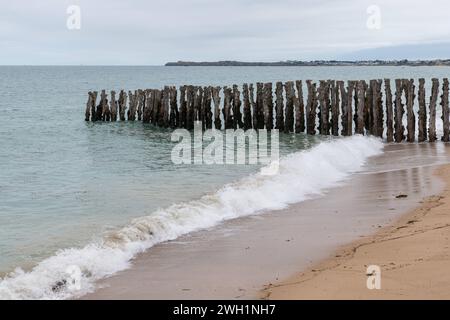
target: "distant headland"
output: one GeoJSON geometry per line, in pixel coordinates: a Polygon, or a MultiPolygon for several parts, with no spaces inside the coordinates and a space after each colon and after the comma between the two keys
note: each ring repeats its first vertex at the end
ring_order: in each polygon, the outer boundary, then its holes
{"type": "Polygon", "coordinates": [[[185,61],[169,62],[164,65],[166,66],[450,66],[450,59],[422,60],[410,60],[405,59],[401,60],[368,60],[350,61],[328,60],[303,61],[291,60],[275,62],[254,62],[232,61],[200,62],[185,61]]]}

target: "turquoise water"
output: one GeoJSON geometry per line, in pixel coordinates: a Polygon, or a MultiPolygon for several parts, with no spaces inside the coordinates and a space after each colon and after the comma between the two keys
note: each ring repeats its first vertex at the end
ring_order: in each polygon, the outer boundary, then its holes
{"type": "MultiPolygon", "coordinates": [[[[448,77],[450,69],[444,67],[210,67],[0,67],[0,276],[18,267],[28,269],[61,249],[82,246],[106,232],[128,224],[132,218],[150,215],[157,209],[198,198],[257,170],[258,166],[174,166],[169,157],[174,144],[170,142],[170,131],[135,122],[99,123],[93,124],[84,122],[84,111],[88,90],[154,88],[166,85],[227,85],[261,81],[268,82],[304,79],[349,79],[441,77],[448,77]]],[[[281,134],[281,155],[309,148],[329,138],[281,134]]]]}

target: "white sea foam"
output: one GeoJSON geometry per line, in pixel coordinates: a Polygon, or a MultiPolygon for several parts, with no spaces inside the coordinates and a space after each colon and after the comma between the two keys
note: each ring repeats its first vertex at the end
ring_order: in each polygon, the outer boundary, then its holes
{"type": "Polygon", "coordinates": [[[272,210],[282,209],[289,205],[321,194],[324,190],[340,183],[352,173],[361,169],[368,157],[382,153],[383,146],[381,140],[370,137],[354,136],[322,143],[308,150],[291,154],[281,159],[278,174],[271,176],[258,173],[247,177],[235,183],[227,185],[213,194],[203,196],[201,199],[171,206],[157,211],[148,216],[134,219],[128,226],[108,234],[100,241],[90,244],[83,248],[73,248],[60,251],[40,263],[28,273],[18,269],[0,281],[0,299],[63,299],[80,296],[94,290],[96,281],[128,268],[134,256],[160,242],[174,239],[186,233],[216,225],[222,221],[272,210]],[[70,265],[80,267],[82,273],[80,286],[81,290],[75,291],[69,290],[63,281],[68,278],[67,269],[70,265]]]}

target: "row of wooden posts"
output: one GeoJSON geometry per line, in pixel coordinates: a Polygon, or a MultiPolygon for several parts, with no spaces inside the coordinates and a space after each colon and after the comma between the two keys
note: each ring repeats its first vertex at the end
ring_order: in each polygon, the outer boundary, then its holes
{"type": "MultiPolygon", "coordinates": [[[[394,99],[390,79],[381,80],[369,80],[348,81],[322,80],[317,83],[306,79],[307,95],[306,103],[303,98],[303,85],[301,80],[275,83],[275,100],[272,83],[257,83],[256,88],[251,84],[244,84],[241,91],[237,84],[230,87],[197,86],[187,85],[177,88],[173,86],[166,86],[161,90],[156,89],[138,90],[126,92],[122,89],[116,101],[116,91],[111,91],[109,101],[105,90],[101,91],[99,104],[97,105],[97,91],[89,92],[85,115],[85,121],[133,121],[138,120],[161,127],[193,129],[195,121],[201,121],[204,129],[276,129],[289,133],[299,133],[349,136],[353,134],[368,134],[380,137],[385,137],[388,142],[416,141],[416,109],[417,111],[418,141],[436,141],[436,114],[440,84],[439,79],[433,78],[430,99],[427,107],[426,99],[425,79],[420,78],[418,90],[418,108],[415,108],[416,88],[413,79],[395,79],[394,99]],[[406,112],[406,133],[403,121],[406,112]]],[[[448,142],[450,138],[449,115],[449,82],[446,77],[442,82],[441,100],[443,128],[442,141],[448,142]]]]}

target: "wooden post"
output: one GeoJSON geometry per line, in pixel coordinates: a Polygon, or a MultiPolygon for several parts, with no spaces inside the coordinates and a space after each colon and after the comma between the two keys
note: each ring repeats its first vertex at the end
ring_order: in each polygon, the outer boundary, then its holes
{"type": "Polygon", "coordinates": [[[171,111],[170,104],[170,92],[171,90],[169,86],[165,86],[164,89],[163,96],[164,94],[164,101],[163,99],[164,105],[164,127],[166,128],[170,128],[170,115],[171,111]]]}
{"type": "MultiPolygon", "coordinates": [[[[248,130],[252,129],[252,120],[251,109],[250,98],[249,87],[247,83],[243,84],[243,103],[244,123],[244,130],[248,130]]],[[[252,99],[253,101],[253,96],[252,99]]]]}
{"type": "Polygon", "coordinates": [[[283,90],[283,86],[282,82],[276,82],[276,87],[275,91],[276,97],[276,103],[275,107],[276,111],[276,118],[275,129],[277,129],[280,131],[284,131],[284,105],[283,90]]]}
{"type": "Polygon", "coordinates": [[[371,113],[370,120],[371,130],[371,134],[382,138],[384,129],[383,126],[383,120],[382,99],[381,88],[382,84],[382,80],[371,80],[370,88],[372,92],[371,95],[372,102],[370,107],[371,113]]]}
{"type": "Polygon", "coordinates": [[[347,81],[347,90],[344,90],[344,83],[341,84],[341,95],[343,106],[345,106],[345,116],[343,113],[343,121],[342,119],[343,127],[343,136],[349,136],[353,135],[353,104],[355,92],[355,87],[356,81],[347,81]],[[345,126],[343,125],[345,121],[345,126]]]}
{"type": "Polygon", "coordinates": [[[297,102],[295,105],[295,131],[296,133],[300,133],[305,131],[305,109],[303,97],[303,93],[302,82],[301,80],[297,80],[296,83],[297,92],[297,96],[296,100],[297,102]]]}
{"type": "Polygon", "coordinates": [[[323,122],[324,122],[323,116],[324,112],[323,111],[325,108],[325,104],[324,99],[325,101],[324,94],[324,81],[322,80],[319,81],[318,94],[319,111],[318,113],[319,123],[318,128],[319,134],[323,134],[324,128],[323,122]]]}
{"type": "Polygon", "coordinates": [[[109,103],[107,98],[104,104],[104,121],[105,121],[109,122],[111,118],[111,113],[109,103]]]}
{"type": "Polygon", "coordinates": [[[376,93],[377,87],[377,81],[372,79],[369,83],[369,87],[366,93],[367,98],[366,103],[367,107],[366,108],[367,113],[366,118],[366,128],[371,135],[378,136],[378,129],[377,106],[377,97],[376,93]]]}
{"type": "Polygon", "coordinates": [[[197,120],[197,112],[198,94],[198,90],[196,86],[189,86],[190,92],[190,102],[188,98],[188,102],[189,106],[188,108],[188,112],[190,112],[189,125],[189,130],[193,130],[195,121],[197,120]]]}
{"type": "Polygon", "coordinates": [[[128,120],[130,121],[134,121],[136,120],[136,116],[138,99],[138,91],[135,91],[134,94],[130,91],[129,92],[129,101],[128,120]]]}
{"type": "Polygon", "coordinates": [[[233,116],[231,113],[232,93],[232,89],[227,87],[224,87],[224,100],[223,115],[224,117],[225,129],[233,129],[233,116]]]}
{"type": "Polygon", "coordinates": [[[148,89],[143,91],[143,97],[144,101],[143,104],[142,119],[143,123],[150,123],[152,119],[153,109],[153,104],[151,98],[152,90],[151,90],[148,89]]]}
{"type": "Polygon", "coordinates": [[[256,129],[257,127],[257,120],[258,122],[256,103],[255,98],[254,87],[252,83],[250,84],[249,85],[249,99],[251,111],[251,128],[256,129]]]}
{"type": "Polygon", "coordinates": [[[97,107],[97,116],[98,120],[105,121],[106,108],[105,106],[107,102],[107,97],[105,89],[100,92],[100,103],[97,107]]]}
{"type": "Polygon", "coordinates": [[[349,124],[348,125],[349,135],[353,135],[354,129],[355,127],[356,129],[357,115],[357,106],[358,100],[357,89],[358,81],[354,80],[348,82],[348,115],[348,120],[349,124]]]}
{"type": "Polygon", "coordinates": [[[162,93],[162,114],[160,126],[166,128],[170,127],[170,88],[167,86],[165,86],[162,93]]]}
{"type": "Polygon", "coordinates": [[[365,117],[364,112],[366,110],[365,103],[365,94],[366,84],[364,80],[360,80],[357,84],[357,101],[358,101],[357,105],[356,116],[356,122],[355,133],[358,134],[364,134],[365,117]]]}
{"type": "Polygon", "coordinates": [[[204,88],[204,94],[203,98],[204,108],[204,128],[207,129],[212,129],[212,116],[213,118],[211,106],[212,98],[212,87],[209,86],[204,88]]]}
{"type": "Polygon", "coordinates": [[[265,83],[263,87],[263,108],[262,108],[265,127],[268,130],[272,130],[274,126],[273,125],[273,108],[274,108],[273,104],[272,83],[265,83]]]}
{"type": "Polygon", "coordinates": [[[206,112],[207,106],[206,108],[207,99],[206,94],[207,96],[208,86],[202,86],[204,87],[199,87],[199,91],[201,94],[199,101],[200,106],[199,109],[199,119],[202,123],[202,127],[204,131],[206,128],[206,116],[207,118],[206,112]]]}
{"type": "Polygon", "coordinates": [[[93,122],[97,121],[96,114],[96,104],[98,93],[99,92],[96,91],[92,92],[91,109],[91,121],[93,122]]]}
{"type": "Polygon", "coordinates": [[[306,112],[307,134],[311,135],[315,135],[316,131],[315,128],[316,124],[317,102],[317,93],[316,84],[314,83],[310,80],[306,80],[307,85],[308,89],[308,94],[306,110],[306,112]]]}
{"type": "Polygon", "coordinates": [[[105,121],[110,121],[110,112],[109,105],[106,92],[105,90],[102,90],[102,120],[105,121]]]}
{"type": "Polygon", "coordinates": [[[198,86],[197,86],[195,87],[194,88],[194,121],[200,121],[202,120],[201,109],[203,97],[203,88],[198,86]]]}
{"type": "Polygon", "coordinates": [[[250,84],[249,87],[249,96],[252,112],[252,128],[256,130],[257,129],[258,121],[258,113],[257,104],[255,99],[255,95],[254,88],[253,84],[250,84]]]}
{"type": "Polygon", "coordinates": [[[143,121],[144,114],[148,108],[147,101],[147,97],[148,89],[144,89],[142,92],[142,119],[143,121]]]}
{"type": "Polygon", "coordinates": [[[355,130],[355,134],[356,134],[357,120],[358,101],[358,81],[355,81],[354,84],[354,94],[353,98],[354,102],[353,121],[355,130]]]}
{"type": "Polygon", "coordinates": [[[420,77],[419,82],[418,101],[419,105],[418,118],[418,142],[422,142],[426,141],[427,137],[427,115],[426,111],[425,92],[425,79],[420,77]]]}
{"type": "Polygon", "coordinates": [[[202,129],[204,126],[204,113],[203,106],[204,92],[204,88],[200,86],[198,86],[196,91],[195,108],[195,121],[199,121],[202,122],[202,129]]]}
{"type": "Polygon", "coordinates": [[[392,95],[390,81],[390,79],[384,79],[385,84],[386,106],[386,132],[387,142],[390,143],[394,141],[394,137],[393,116],[393,112],[392,95]]]}
{"type": "Polygon", "coordinates": [[[412,79],[408,80],[404,80],[405,84],[405,88],[407,88],[406,102],[407,110],[407,141],[410,142],[415,142],[415,119],[414,108],[415,90],[414,81],[415,80],[412,79]]]}
{"type": "MultiPolygon", "coordinates": [[[[263,83],[257,83],[256,100],[256,111],[257,109],[256,116],[257,114],[256,128],[254,129],[264,129],[265,125],[264,120],[264,110],[263,106],[264,96],[263,87],[263,83]]],[[[254,124],[255,126],[255,121],[254,124]]]]}
{"type": "Polygon", "coordinates": [[[339,136],[339,116],[340,112],[339,107],[340,100],[339,93],[339,87],[336,82],[337,81],[330,81],[331,93],[331,116],[332,114],[331,123],[331,131],[332,135],[337,136],[339,136]]]}
{"type": "Polygon", "coordinates": [[[222,126],[220,115],[220,104],[221,100],[220,93],[221,88],[217,86],[212,88],[212,97],[214,105],[214,123],[215,129],[220,130],[221,130],[222,126]]]}
{"type": "Polygon", "coordinates": [[[101,93],[100,98],[100,102],[98,106],[97,105],[96,118],[98,120],[105,121],[105,117],[104,119],[106,109],[105,108],[104,106],[107,102],[107,98],[105,90],[102,90],[101,93]]]}
{"type": "Polygon", "coordinates": [[[134,117],[135,115],[135,120],[137,119],[136,114],[138,113],[139,99],[140,99],[139,94],[139,90],[135,90],[134,93],[134,105],[135,113],[134,117]]]}
{"type": "Polygon", "coordinates": [[[89,121],[91,117],[91,113],[92,97],[92,93],[90,90],[88,93],[88,100],[86,104],[85,115],[85,121],[89,121]]]}
{"type": "Polygon", "coordinates": [[[371,80],[370,79],[369,84],[365,83],[365,88],[364,113],[364,122],[365,130],[368,134],[373,135],[374,135],[374,130],[377,130],[374,128],[373,113],[373,108],[374,110],[373,101],[373,94],[375,83],[374,85],[375,80],[371,80]]]}
{"type": "Polygon", "coordinates": [[[320,82],[319,89],[319,101],[320,105],[319,120],[319,130],[320,134],[325,135],[329,135],[330,131],[329,122],[330,105],[329,98],[329,92],[330,90],[329,83],[330,82],[321,80],[320,82]]]}
{"type": "Polygon", "coordinates": [[[172,129],[180,127],[179,126],[179,114],[177,102],[177,89],[175,86],[171,86],[169,90],[170,100],[170,126],[172,129]]]}
{"type": "Polygon", "coordinates": [[[127,101],[127,95],[125,91],[123,90],[121,90],[119,96],[118,105],[119,103],[119,113],[120,119],[121,121],[125,121],[125,117],[127,101]]]}
{"type": "Polygon", "coordinates": [[[157,119],[155,117],[157,116],[158,112],[158,110],[155,110],[156,105],[155,102],[155,89],[147,89],[147,101],[146,103],[148,107],[150,116],[150,123],[154,125],[158,124],[157,123],[157,119]]]}
{"type": "MultiPolygon", "coordinates": [[[[203,105],[204,107],[203,99],[204,101],[204,88],[200,86],[198,88],[197,95],[198,93],[197,100],[197,119],[195,120],[199,121],[204,122],[205,117],[204,112],[203,105]]],[[[204,123],[201,125],[204,126],[204,123]]]]}
{"type": "Polygon", "coordinates": [[[323,126],[325,112],[321,112],[326,108],[325,103],[325,92],[324,94],[325,89],[325,85],[323,80],[320,80],[319,83],[317,90],[316,100],[317,106],[316,110],[319,110],[317,111],[318,121],[318,125],[317,129],[319,134],[325,134],[324,125],[323,126]]]}
{"type": "Polygon", "coordinates": [[[378,129],[377,135],[381,138],[383,138],[384,128],[384,117],[383,104],[383,100],[382,87],[383,81],[384,80],[380,79],[376,82],[377,87],[376,94],[377,94],[377,98],[375,101],[377,105],[376,110],[377,111],[378,129]]]}
{"type": "Polygon", "coordinates": [[[293,81],[289,81],[284,84],[286,94],[286,98],[285,119],[284,130],[286,133],[290,133],[294,132],[294,104],[295,94],[294,83],[293,81]]]}
{"type": "Polygon", "coordinates": [[[149,91],[148,102],[147,102],[150,115],[150,123],[156,126],[158,121],[158,115],[159,111],[158,106],[156,100],[156,89],[150,89],[149,91]]]}
{"type": "Polygon", "coordinates": [[[134,93],[134,99],[133,103],[134,113],[134,120],[138,119],[136,117],[138,111],[139,97],[139,90],[135,90],[134,93]]]}
{"type": "Polygon", "coordinates": [[[157,126],[162,126],[163,122],[163,114],[161,98],[162,96],[162,91],[154,88],[153,93],[153,100],[152,98],[153,106],[153,124],[157,126]]]}
{"type": "Polygon", "coordinates": [[[443,85],[442,89],[443,91],[441,97],[442,114],[443,126],[443,135],[441,140],[444,142],[448,142],[450,141],[450,137],[449,116],[449,83],[448,78],[444,78],[443,81],[443,85]]]}
{"type": "Polygon", "coordinates": [[[115,122],[116,120],[117,122],[117,102],[115,98],[116,92],[114,91],[112,91],[110,92],[111,96],[110,105],[111,117],[111,121],[115,122]]]}
{"type": "Polygon", "coordinates": [[[269,114],[268,119],[269,117],[269,126],[268,130],[270,130],[274,128],[274,107],[273,94],[273,90],[272,83],[270,82],[266,84],[266,96],[265,98],[267,102],[269,114]]]}
{"type": "Polygon", "coordinates": [[[192,129],[194,128],[195,122],[196,121],[199,119],[199,91],[198,86],[192,86],[192,92],[191,90],[192,98],[192,129]]]}
{"type": "Polygon", "coordinates": [[[186,96],[187,102],[186,121],[186,129],[191,130],[193,130],[194,126],[194,87],[190,85],[188,87],[187,85],[186,96]]]}
{"type": "Polygon", "coordinates": [[[207,129],[212,129],[213,127],[214,118],[213,113],[213,107],[212,109],[213,104],[212,97],[213,87],[209,85],[208,90],[209,92],[206,105],[207,107],[207,129]]]}
{"type": "Polygon", "coordinates": [[[135,120],[132,112],[133,110],[133,105],[134,97],[132,91],[128,91],[128,102],[129,104],[127,114],[127,120],[129,121],[133,121],[135,120]]]}
{"type": "Polygon", "coordinates": [[[165,107],[163,104],[163,90],[155,90],[155,106],[158,111],[157,124],[158,126],[163,127],[164,125],[164,119],[165,115],[164,112],[165,107]]]}
{"type": "Polygon", "coordinates": [[[439,89],[439,80],[433,77],[432,82],[432,90],[431,94],[429,107],[430,111],[429,125],[429,129],[428,133],[430,142],[433,142],[437,140],[436,129],[436,108],[439,89]]]}
{"type": "Polygon", "coordinates": [[[140,97],[138,109],[138,120],[142,120],[146,105],[145,106],[146,98],[146,90],[140,90],[140,92],[139,97],[140,97]]]}
{"type": "Polygon", "coordinates": [[[396,86],[395,101],[395,115],[394,119],[395,123],[395,133],[394,138],[395,142],[399,143],[403,141],[404,137],[404,130],[403,121],[404,107],[402,101],[402,91],[403,93],[402,80],[400,79],[396,79],[395,82],[396,86]]]}
{"type": "Polygon", "coordinates": [[[152,89],[151,92],[151,106],[152,104],[151,111],[152,109],[151,123],[156,126],[158,125],[160,109],[159,108],[159,103],[157,100],[157,95],[159,90],[155,89],[152,89]]]}
{"type": "Polygon", "coordinates": [[[242,103],[240,97],[240,93],[239,89],[237,85],[233,85],[233,98],[232,102],[233,114],[233,127],[234,129],[243,128],[243,126],[241,108],[242,103]]]}
{"type": "MultiPolygon", "coordinates": [[[[197,121],[199,121],[204,122],[205,116],[204,111],[205,111],[203,107],[204,105],[204,87],[199,86],[198,89],[198,98],[197,105],[198,103],[197,112],[198,112],[197,121]]],[[[204,126],[204,123],[201,125],[204,126]]]]}
{"type": "Polygon", "coordinates": [[[341,96],[342,104],[341,112],[344,113],[344,108],[346,113],[341,115],[342,129],[341,134],[345,136],[349,136],[353,135],[353,119],[354,113],[353,108],[354,96],[356,88],[356,82],[352,80],[348,80],[347,82],[343,81],[340,85],[340,92],[341,96]],[[344,127],[344,121],[346,124],[344,127]],[[343,130],[345,126],[345,131],[343,130]]]}
{"type": "Polygon", "coordinates": [[[202,94],[200,101],[199,114],[199,121],[201,122],[202,130],[204,131],[206,128],[206,96],[208,88],[207,86],[203,87],[200,87],[202,94]]]}
{"type": "Polygon", "coordinates": [[[143,96],[144,98],[143,91],[144,90],[138,89],[137,92],[137,113],[137,120],[140,121],[142,120],[144,105],[144,101],[143,96]]]}
{"type": "Polygon", "coordinates": [[[206,126],[206,105],[205,107],[206,100],[205,102],[206,99],[205,94],[206,96],[207,87],[205,86],[206,87],[201,87],[199,88],[199,92],[201,92],[201,97],[199,100],[198,118],[197,120],[201,122],[202,130],[205,130],[206,126]]]}
{"type": "Polygon", "coordinates": [[[340,94],[341,106],[341,125],[342,129],[341,131],[341,135],[346,136],[348,135],[348,115],[347,94],[348,94],[345,88],[345,84],[344,81],[337,81],[336,84],[340,94]]]}
{"type": "Polygon", "coordinates": [[[184,85],[182,86],[180,86],[180,103],[179,118],[179,122],[178,127],[181,128],[187,128],[187,108],[186,95],[186,91],[187,87],[184,85]]]}
{"type": "Polygon", "coordinates": [[[102,121],[102,101],[100,96],[100,101],[96,108],[96,110],[95,117],[96,121],[102,121]]]}

